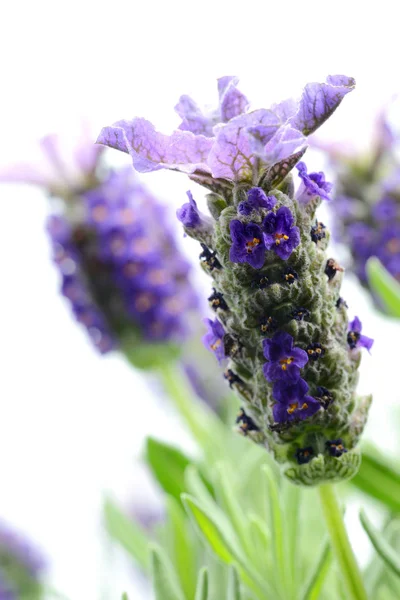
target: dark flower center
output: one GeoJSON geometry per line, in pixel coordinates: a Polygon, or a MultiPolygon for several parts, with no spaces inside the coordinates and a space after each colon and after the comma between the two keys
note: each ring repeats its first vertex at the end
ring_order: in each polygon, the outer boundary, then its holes
{"type": "Polygon", "coordinates": [[[279,362],[281,366],[282,370],[286,371],[288,366],[289,365],[293,362],[293,358],[291,357],[287,357],[285,358],[280,360],[279,362]]]}
{"type": "Polygon", "coordinates": [[[305,401],[300,407],[298,402],[294,402],[296,403],[291,403],[287,409],[288,414],[290,414],[290,415],[297,410],[303,410],[308,408],[308,405],[305,401]]]}
{"type": "Polygon", "coordinates": [[[260,244],[261,240],[258,238],[254,237],[253,240],[247,242],[246,245],[246,250],[248,254],[250,254],[252,253],[254,248],[255,248],[260,244]]]}
{"type": "Polygon", "coordinates": [[[275,243],[276,245],[280,245],[281,241],[287,241],[289,238],[289,236],[282,234],[277,233],[274,235],[275,239],[275,243]]]}
{"type": "Polygon", "coordinates": [[[349,331],[347,337],[347,342],[351,349],[355,349],[360,338],[360,333],[353,331],[349,331]]]}
{"type": "Polygon", "coordinates": [[[308,447],[301,449],[301,448],[296,451],[295,456],[299,464],[307,464],[312,459],[314,455],[314,451],[312,447],[308,447]]]}
{"type": "Polygon", "coordinates": [[[325,353],[325,350],[320,343],[315,343],[314,344],[310,344],[306,349],[308,355],[311,360],[316,360],[323,357],[325,353]]]}
{"type": "Polygon", "coordinates": [[[214,343],[210,345],[211,350],[214,351],[220,346],[222,340],[221,339],[217,339],[214,343]]]}

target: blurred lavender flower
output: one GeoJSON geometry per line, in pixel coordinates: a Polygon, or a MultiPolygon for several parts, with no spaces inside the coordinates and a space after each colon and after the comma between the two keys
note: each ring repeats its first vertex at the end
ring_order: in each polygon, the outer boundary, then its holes
{"type": "Polygon", "coordinates": [[[11,600],[24,597],[28,597],[34,600],[42,597],[42,587],[41,580],[46,568],[46,563],[39,550],[32,545],[26,538],[0,520],[0,600],[11,600]]]}
{"type": "Polygon", "coordinates": [[[326,181],[323,173],[308,173],[305,164],[300,162],[307,148],[307,138],[332,114],[355,83],[353,79],[340,75],[327,78],[326,82],[307,84],[299,101],[287,100],[268,109],[248,111],[246,98],[236,90],[236,78],[221,78],[219,87],[229,80],[233,109],[225,114],[221,106],[207,118],[188,97],[184,97],[185,114],[181,127],[168,136],[159,132],[143,118],[118,122],[101,130],[98,142],[129,154],[137,171],[148,172],[164,168],[182,172],[211,191],[206,198],[212,218],[204,228],[205,218],[200,216],[193,198],[177,212],[186,234],[201,243],[200,265],[213,280],[213,294],[208,298],[217,318],[206,320],[208,330],[202,340],[223,367],[226,380],[239,395],[245,407],[238,418],[241,432],[271,451],[278,462],[286,465],[285,473],[294,482],[309,485],[329,480],[342,480],[355,474],[361,461],[356,446],[366,419],[370,398],[357,399],[355,390],[361,345],[358,328],[351,332],[356,342],[355,349],[347,345],[348,321],[345,304],[338,301],[343,268],[325,253],[329,237],[324,225],[315,220],[315,211],[322,200],[330,199],[331,184],[326,181]],[[297,194],[291,172],[297,164],[301,183],[297,194]],[[339,453],[333,453],[331,448],[340,438],[339,453]]]}
{"type": "Polygon", "coordinates": [[[58,136],[47,136],[40,145],[47,157],[47,166],[37,167],[22,165],[0,171],[0,180],[37,183],[62,202],[48,219],[47,228],[51,240],[54,260],[61,272],[61,292],[70,302],[74,316],[86,329],[94,346],[103,354],[115,348],[121,348],[134,363],[141,367],[151,366],[156,360],[176,356],[181,342],[186,338],[190,328],[190,311],[198,305],[196,295],[188,279],[190,266],[178,249],[166,211],[136,178],[131,168],[109,171],[98,168],[102,149],[86,139],[73,150],[68,162],[62,155],[62,147],[58,136]]]}
{"type": "Polygon", "coordinates": [[[389,272],[400,282],[400,164],[398,152],[400,137],[390,123],[389,116],[383,110],[376,120],[375,133],[367,151],[363,152],[354,150],[343,152],[335,145],[315,143],[327,152],[336,173],[333,201],[330,206],[334,214],[334,233],[336,238],[347,245],[351,254],[351,260],[349,265],[364,287],[369,288],[366,270],[366,261],[372,256],[377,256],[389,272]]]}

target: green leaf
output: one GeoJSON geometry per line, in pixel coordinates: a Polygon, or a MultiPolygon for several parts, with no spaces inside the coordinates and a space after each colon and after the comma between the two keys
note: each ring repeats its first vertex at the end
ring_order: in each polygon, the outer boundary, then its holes
{"type": "Polygon", "coordinates": [[[208,569],[204,566],[200,571],[198,577],[197,583],[196,590],[195,600],[208,600],[208,592],[209,588],[208,577],[208,569]]]}
{"type": "Polygon", "coordinates": [[[226,600],[242,600],[239,578],[236,569],[232,566],[230,570],[228,583],[227,596],[226,600]]]}
{"type": "Polygon", "coordinates": [[[238,565],[240,569],[240,575],[243,580],[251,589],[257,593],[259,598],[267,598],[271,591],[268,581],[263,581],[247,559],[229,522],[224,518],[224,514],[217,510],[217,505],[213,511],[203,505],[194,498],[186,494],[182,494],[182,500],[187,512],[192,519],[195,526],[200,535],[211,549],[224,563],[238,565]]]}
{"type": "Polygon", "coordinates": [[[244,549],[248,552],[251,545],[250,543],[248,521],[246,515],[243,511],[238,501],[231,479],[228,474],[229,472],[229,464],[221,462],[217,464],[216,469],[218,477],[217,478],[216,488],[219,500],[219,503],[229,517],[235,531],[244,549]]]}
{"type": "Polygon", "coordinates": [[[213,497],[210,492],[211,483],[208,487],[198,470],[194,465],[189,465],[185,472],[185,487],[188,492],[202,502],[206,506],[213,510],[215,506],[215,502],[213,497]]]}
{"type": "Polygon", "coordinates": [[[362,509],[360,512],[360,519],[363,527],[369,537],[371,542],[381,558],[383,559],[386,564],[396,575],[400,577],[400,558],[397,552],[393,550],[393,549],[385,539],[383,534],[378,531],[372,524],[362,509]]]}
{"type": "Polygon", "coordinates": [[[182,500],[188,514],[192,519],[201,536],[205,539],[215,554],[225,563],[230,564],[235,561],[235,555],[241,555],[241,551],[237,541],[230,532],[223,531],[223,527],[219,522],[218,526],[215,521],[215,514],[211,516],[207,508],[194,498],[186,494],[182,494],[182,500]]]}
{"type": "Polygon", "coordinates": [[[147,571],[149,567],[149,548],[148,550],[149,539],[144,530],[125,514],[121,510],[112,500],[106,499],[104,506],[104,515],[106,527],[113,538],[121,544],[134,559],[143,570],[147,571]]]}
{"type": "Polygon", "coordinates": [[[151,549],[151,558],[152,572],[153,588],[155,595],[155,600],[185,600],[185,598],[180,587],[174,570],[170,562],[162,550],[159,546],[153,546],[151,549]]]}
{"type": "Polygon", "coordinates": [[[270,520],[272,528],[272,541],[274,548],[274,553],[277,566],[276,573],[276,580],[278,589],[284,589],[286,592],[289,582],[287,568],[285,541],[285,532],[283,524],[283,518],[281,506],[281,500],[279,491],[275,477],[268,466],[264,465],[261,469],[267,486],[270,512],[270,520]]]}
{"type": "Polygon", "coordinates": [[[123,593],[122,598],[122,600],[129,600],[127,593],[123,593]]]}
{"type": "Polygon", "coordinates": [[[168,519],[167,520],[169,551],[169,555],[177,571],[181,586],[187,599],[192,600],[195,592],[196,580],[196,557],[193,551],[194,547],[192,538],[190,534],[190,523],[183,509],[180,501],[178,502],[173,496],[167,496],[166,501],[168,519]]]}
{"type": "Polygon", "coordinates": [[[329,542],[327,540],[322,546],[317,560],[303,591],[301,594],[301,600],[318,600],[321,596],[321,591],[332,562],[332,555],[329,542]]]}
{"type": "Polygon", "coordinates": [[[146,459],[156,480],[167,494],[172,496],[179,500],[181,495],[185,491],[184,474],[186,469],[191,462],[190,458],[176,448],[170,445],[149,437],[146,441],[146,459]]]}
{"type": "Polygon", "coordinates": [[[355,486],[366,494],[384,504],[394,513],[400,513],[400,471],[395,468],[388,459],[371,446],[363,447],[362,460],[360,469],[356,476],[351,480],[351,484],[355,486]]]}
{"type": "Polygon", "coordinates": [[[381,262],[376,257],[372,257],[367,262],[366,269],[370,284],[373,290],[383,305],[386,313],[391,316],[400,318],[400,285],[383,266],[381,262]]]}

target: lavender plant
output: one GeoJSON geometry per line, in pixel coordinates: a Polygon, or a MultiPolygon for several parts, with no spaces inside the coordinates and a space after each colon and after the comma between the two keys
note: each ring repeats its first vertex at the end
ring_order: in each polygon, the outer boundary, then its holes
{"type": "Polygon", "coordinates": [[[327,153],[335,174],[335,190],[333,206],[335,211],[335,235],[339,241],[344,242],[350,251],[351,259],[348,265],[365,288],[372,292],[378,306],[386,312],[390,312],[389,308],[379,300],[371,285],[367,264],[369,257],[377,257],[392,277],[400,283],[400,167],[398,157],[398,137],[386,113],[382,112],[376,120],[374,136],[366,151],[351,150],[344,145],[340,146],[325,144],[321,146],[327,153]]]}
{"type": "Polygon", "coordinates": [[[44,558],[35,546],[23,536],[4,523],[0,521],[0,600],[17,600],[21,598],[30,598],[33,600],[40,600],[43,596],[43,576],[45,571],[46,565],[44,558]]]}
{"type": "Polygon", "coordinates": [[[301,160],[306,149],[306,136],[313,132],[332,114],[346,94],[354,88],[354,79],[335,75],[322,84],[308,84],[298,102],[288,100],[272,107],[248,112],[248,100],[238,89],[236,78],[224,77],[218,81],[219,108],[210,114],[205,115],[189,97],[182,96],[176,108],[182,120],[178,129],[169,136],[157,132],[149,122],[140,118],[119,122],[102,130],[98,142],[130,154],[135,168],[142,173],[164,168],[186,172],[190,178],[211,190],[207,197],[211,217],[202,214],[190,192],[188,201],[177,213],[186,233],[201,243],[201,267],[213,278],[213,291],[209,299],[216,312],[216,319],[207,321],[208,329],[204,341],[225,369],[225,377],[243,401],[244,407],[238,419],[242,431],[273,453],[277,461],[285,466],[285,473],[293,482],[307,485],[350,478],[358,469],[360,460],[356,445],[365,423],[370,398],[357,398],[355,392],[361,347],[371,348],[372,341],[361,333],[361,321],[357,318],[348,323],[346,304],[339,295],[343,268],[326,253],[329,235],[324,225],[316,219],[315,212],[322,199],[327,198],[331,187],[322,173],[309,173],[301,160]],[[296,192],[291,172],[296,165],[302,184],[296,192]]]}

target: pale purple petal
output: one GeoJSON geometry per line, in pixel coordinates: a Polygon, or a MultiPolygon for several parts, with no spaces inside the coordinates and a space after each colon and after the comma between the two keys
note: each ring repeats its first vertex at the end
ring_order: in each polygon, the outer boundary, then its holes
{"type": "Polygon", "coordinates": [[[239,80],[237,76],[224,76],[217,79],[218,92],[220,101],[221,101],[224,95],[228,88],[231,84],[235,86],[237,85],[239,80]]]}
{"type": "Polygon", "coordinates": [[[131,122],[124,120],[120,120],[113,124],[114,125],[103,127],[95,143],[101,144],[120,151],[127,153],[129,153],[125,131],[129,129],[131,122]]]}
{"type": "Polygon", "coordinates": [[[97,142],[127,152],[131,155],[134,168],[140,172],[148,172],[164,168],[179,170],[187,173],[191,173],[198,169],[209,171],[207,164],[207,159],[214,140],[201,135],[195,135],[191,132],[178,130],[169,135],[158,132],[150,122],[141,118],[136,118],[129,122],[121,121],[110,127],[103,128],[97,142]]]}
{"type": "Polygon", "coordinates": [[[245,95],[236,88],[238,82],[238,78],[231,78],[231,79],[224,92],[220,97],[220,105],[221,119],[223,122],[227,122],[235,117],[239,116],[247,110],[249,103],[245,95]]]}
{"type": "Polygon", "coordinates": [[[337,75],[328,77],[326,83],[310,83],[305,86],[299,105],[298,113],[290,120],[293,127],[300,130],[306,135],[313,133],[319,126],[329,118],[339,105],[345,95],[354,89],[355,85],[355,80],[345,76],[337,75]]]}
{"type": "Polygon", "coordinates": [[[295,153],[303,151],[307,146],[306,137],[299,131],[295,129],[290,125],[286,125],[281,127],[269,142],[265,145],[261,157],[269,164],[273,164],[287,159],[295,153]]]}
{"type": "Polygon", "coordinates": [[[175,111],[181,116],[183,120],[179,126],[179,130],[190,131],[195,134],[202,134],[208,137],[212,137],[213,134],[212,129],[215,123],[212,117],[205,116],[193,99],[186,95],[182,95],[179,100],[178,103],[175,107],[175,111]]]}
{"type": "Polygon", "coordinates": [[[216,136],[216,140],[209,155],[208,162],[214,177],[219,177],[229,179],[236,181],[251,181],[254,168],[258,160],[254,152],[255,136],[249,134],[249,129],[265,133],[266,129],[270,126],[274,132],[279,128],[279,121],[275,115],[270,111],[265,109],[261,109],[245,114],[241,115],[233,119],[226,125],[220,125],[214,128],[216,136]]]}
{"type": "Polygon", "coordinates": [[[51,173],[46,172],[45,165],[36,165],[32,163],[17,163],[0,168],[0,181],[4,183],[26,183],[46,187],[51,179],[51,173]]]}

